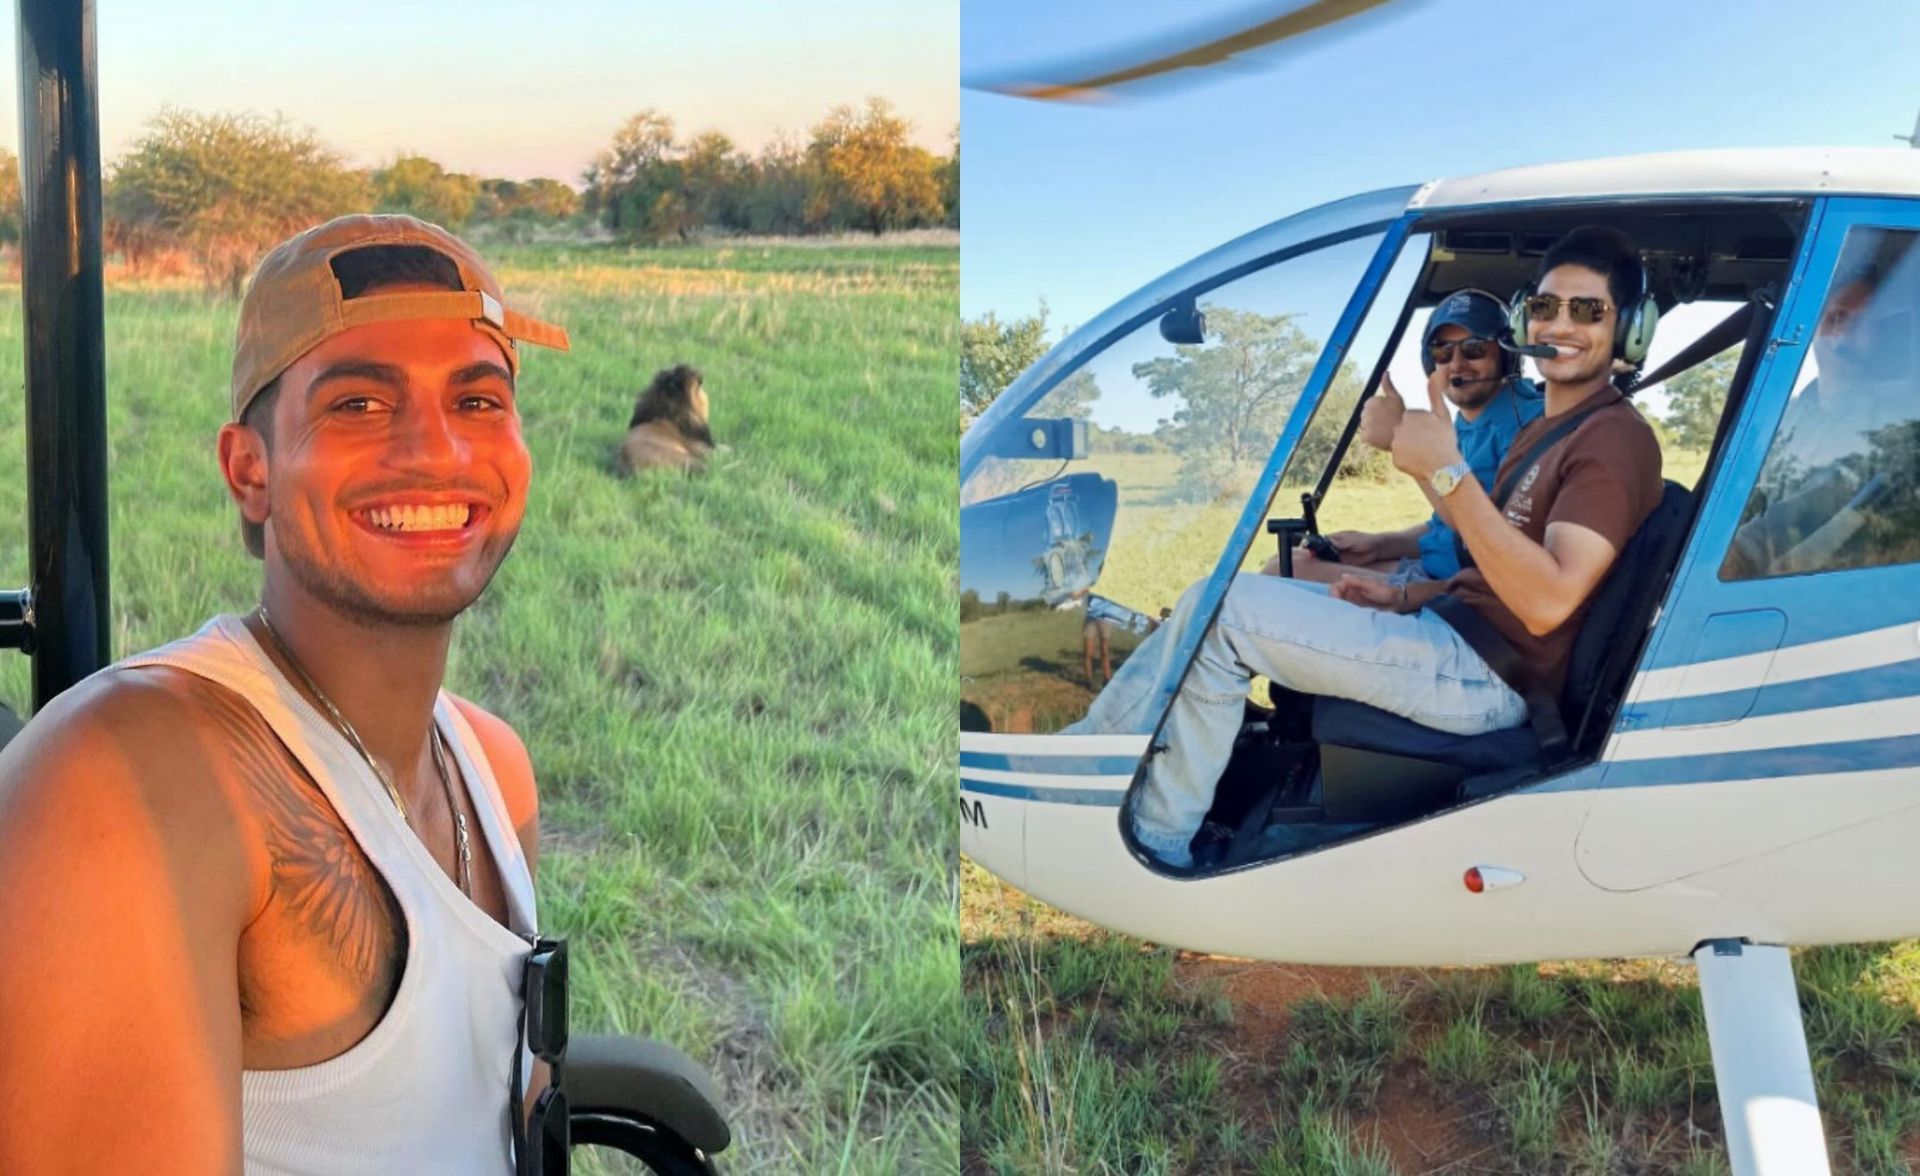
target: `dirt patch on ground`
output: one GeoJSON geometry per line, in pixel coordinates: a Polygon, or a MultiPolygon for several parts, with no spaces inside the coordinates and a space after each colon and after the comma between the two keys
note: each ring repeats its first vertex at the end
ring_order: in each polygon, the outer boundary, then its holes
{"type": "MultiPolygon", "coordinates": [[[[1185,954],[1176,961],[1175,976],[1183,986],[1217,985],[1221,995],[1235,1006],[1234,1029],[1225,1047],[1242,1065],[1228,1066],[1241,1112],[1255,1119],[1271,1113],[1270,1069],[1284,1056],[1288,1029],[1295,1009],[1303,1002],[1320,998],[1347,1005],[1366,994],[1372,981],[1393,990],[1429,974],[1413,969],[1302,966],[1260,963],[1227,957],[1185,954]]],[[[1417,1063],[1404,1060],[1388,1069],[1368,1111],[1353,1120],[1355,1138],[1377,1140],[1399,1174],[1478,1172],[1476,1161],[1491,1161],[1495,1148],[1477,1130],[1475,1111],[1444,1101],[1425,1079],[1417,1063]]]]}
{"type": "Polygon", "coordinates": [[[1211,982],[1219,984],[1221,993],[1236,1006],[1242,1031],[1284,1034],[1295,1006],[1308,999],[1322,998],[1345,1003],[1365,993],[1372,978],[1390,986],[1417,972],[1401,969],[1344,967],[1323,967],[1260,963],[1237,958],[1183,953],[1175,962],[1175,976],[1184,986],[1195,987],[1211,982]]]}
{"type": "Polygon", "coordinates": [[[1426,1174],[1476,1171],[1475,1161],[1490,1161],[1495,1147],[1481,1139],[1476,1131],[1473,1112],[1438,1104],[1415,1067],[1404,1064],[1394,1067],[1383,1082],[1372,1112],[1356,1122],[1356,1134],[1361,1138],[1376,1137],[1389,1156],[1394,1171],[1410,1176],[1426,1174]]]}
{"type": "Polygon", "coordinates": [[[1198,962],[1226,964],[1238,969],[1226,977],[1227,994],[1237,1002],[1269,1014],[1284,1016],[1297,1002],[1316,997],[1348,1001],[1366,992],[1370,979],[1377,978],[1384,984],[1392,982],[1403,973],[1394,970],[1341,967],[1318,967],[1272,964],[1254,964],[1242,961],[1206,957],[1198,962]]]}

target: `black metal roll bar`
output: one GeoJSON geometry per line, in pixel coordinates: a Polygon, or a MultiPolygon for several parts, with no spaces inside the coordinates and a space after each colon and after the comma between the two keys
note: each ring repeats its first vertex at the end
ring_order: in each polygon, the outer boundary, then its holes
{"type": "Polygon", "coordinates": [[[33,658],[33,702],[35,709],[111,660],[107,523],[101,183],[93,0],[17,0],[17,33],[21,134],[20,166],[23,209],[22,276],[24,315],[30,588],[0,595],[0,645],[21,648],[33,658]]]}

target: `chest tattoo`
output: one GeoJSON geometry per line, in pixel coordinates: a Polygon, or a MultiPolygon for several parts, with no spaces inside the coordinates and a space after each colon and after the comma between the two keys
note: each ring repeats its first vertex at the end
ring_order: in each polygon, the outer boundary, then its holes
{"type": "Polygon", "coordinates": [[[404,920],[392,895],[325,796],[257,713],[238,698],[222,691],[214,716],[234,767],[256,804],[271,864],[273,896],[295,935],[318,946],[344,980],[384,1006],[404,961],[404,920]]]}

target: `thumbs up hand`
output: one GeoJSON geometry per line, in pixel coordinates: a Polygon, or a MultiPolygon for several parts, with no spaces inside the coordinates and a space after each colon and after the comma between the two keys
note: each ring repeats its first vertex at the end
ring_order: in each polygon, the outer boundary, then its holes
{"type": "Polygon", "coordinates": [[[1429,406],[1427,411],[1406,410],[1392,436],[1391,447],[1393,462],[1398,469],[1423,482],[1436,470],[1462,460],[1454,423],[1438,381],[1429,381],[1428,390],[1429,406]]]}
{"type": "Polygon", "coordinates": [[[1449,377],[1441,371],[1437,371],[1427,382],[1428,407],[1431,412],[1449,422],[1452,420],[1451,411],[1444,392],[1449,383],[1449,377]]]}
{"type": "Polygon", "coordinates": [[[1362,408],[1359,436],[1363,442],[1383,452],[1392,449],[1394,432],[1404,415],[1406,407],[1389,375],[1383,373],[1380,387],[1362,408]]]}

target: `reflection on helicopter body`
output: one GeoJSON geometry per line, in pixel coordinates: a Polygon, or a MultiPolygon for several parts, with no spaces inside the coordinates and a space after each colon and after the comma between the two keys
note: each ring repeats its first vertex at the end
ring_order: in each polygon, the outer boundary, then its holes
{"type": "Polygon", "coordinates": [[[1035,559],[1044,577],[1041,598],[1050,605],[1058,605],[1077,592],[1083,592],[1092,585],[1097,576],[1099,551],[1095,546],[1096,536],[1084,528],[1074,487],[1070,481],[1051,486],[1046,509],[1047,545],[1043,555],[1035,559]]]}
{"type": "Polygon", "coordinates": [[[1084,712],[1098,686],[1096,669],[1105,681],[1138,641],[1137,636],[1088,609],[1089,592],[1102,573],[1117,511],[1117,484],[1097,472],[1076,473],[968,504],[962,509],[975,535],[992,541],[975,544],[965,533],[960,621],[982,635],[965,650],[961,668],[972,710],[962,713],[967,728],[1018,731],[1055,728],[1084,712]],[[1097,626],[1090,650],[1088,624],[1097,626]]]}
{"type": "Polygon", "coordinates": [[[1920,468],[1914,393],[1917,379],[1914,305],[1920,298],[1920,256],[1909,233],[1863,231],[1848,241],[1835,284],[1818,317],[1813,343],[1722,568],[1722,577],[1737,580],[1828,571],[1904,560],[1920,547],[1920,468]]]}

